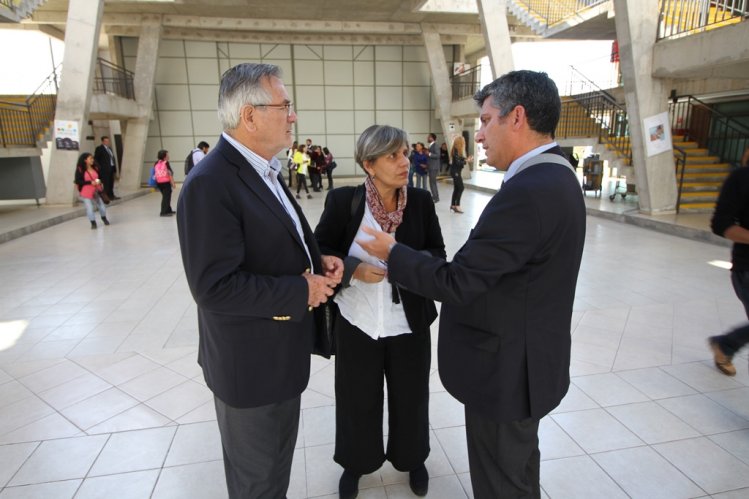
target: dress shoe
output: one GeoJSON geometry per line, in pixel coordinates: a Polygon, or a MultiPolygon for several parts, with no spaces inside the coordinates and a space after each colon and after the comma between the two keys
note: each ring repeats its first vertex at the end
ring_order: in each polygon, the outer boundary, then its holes
{"type": "Polygon", "coordinates": [[[358,483],[361,475],[353,473],[347,470],[344,470],[339,481],[339,499],[355,499],[358,494],[358,483]]]}
{"type": "Polygon", "coordinates": [[[307,199],[312,199],[312,195],[308,194],[307,195],[307,199]]]}
{"type": "Polygon", "coordinates": [[[301,196],[298,194],[295,195],[296,199],[301,199],[301,196]]]}
{"type": "Polygon", "coordinates": [[[114,195],[109,197],[113,200],[117,200],[121,199],[121,197],[114,195]]]}
{"type": "Polygon", "coordinates": [[[420,467],[409,472],[409,484],[411,489],[414,494],[421,497],[426,495],[428,491],[429,481],[429,476],[424,464],[423,463],[420,467]]]}
{"type": "Polygon", "coordinates": [[[709,345],[713,353],[714,362],[717,368],[724,374],[730,376],[735,376],[736,372],[736,368],[732,363],[732,356],[726,355],[722,350],[718,342],[717,337],[712,336],[708,340],[709,345]]]}

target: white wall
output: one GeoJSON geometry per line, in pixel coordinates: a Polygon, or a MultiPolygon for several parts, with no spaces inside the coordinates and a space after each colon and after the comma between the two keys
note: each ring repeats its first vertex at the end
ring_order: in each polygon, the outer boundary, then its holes
{"type": "MultiPolygon", "coordinates": [[[[414,46],[290,45],[162,40],[155,82],[154,112],[149,131],[142,177],[144,182],[160,148],[169,150],[177,180],[183,178],[183,159],[196,143],[203,140],[214,146],[221,132],[216,112],[220,76],[228,67],[245,62],[260,62],[276,64],[283,69],[284,80],[298,115],[295,138],[301,142],[307,138],[330,149],[337,161],[336,176],[349,176],[361,174],[353,159],[355,141],[359,133],[374,123],[398,126],[409,132],[411,142],[426,142],[426,136],[431,130],[439,134],[441,127],[435,115],[430,74],[424,47],[414,46]]],[[[123,39],[123,48],[127,69],[134,69],[137,50],[137,38],[123,39]]],[[[451,66],[451,51],[447,50],[446,55],[451,66]]]]}

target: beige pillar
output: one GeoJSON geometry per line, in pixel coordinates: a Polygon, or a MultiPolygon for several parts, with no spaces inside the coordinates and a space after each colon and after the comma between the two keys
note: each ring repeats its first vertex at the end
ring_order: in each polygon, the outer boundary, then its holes
{"type": "Polygon", "coordinates": [[[627,112],[629,119],[629,131],[640,211],[647,214],[674,213],[676,204],[677,192],[673,152],[669,150],[653,156],[648,156],[646,146],[649,136],[643,125],[643,119],[668,111],[668,95],[670,87],[666,82],[652,77],[653,59],[653,47],[655,42],[659,15],[657,2],[649,0],[613,0],[616,11],[615,18],[627,112]]]}
{"type": "Polygon", "coordinates": [[[71,121],[77,124],[80,150],[58,150],[53,140],[50,156],[46,203],[72,205],[77,198],[77,190],[73,184],[76,162],[81,153],[88,150],[93,144],[86,140],[86,136],[90,130],[88,123],[88,114],[92,91],[94,67],[104,0],[69,0],[65,36],[65,47],[60,86],[58,92],[55,116],[55,120],[71,121]]]}
{"type": "Polygon", "coordinates": [[[448,71],[446,60],[439,33],[422,25],[422,32],[432,78],[435,99],[445,142],[450,146],[455,137],[462,133],[462,120],[452,117],[451,113],[452,97],[452,89],[450,83],[450,71],[448,71]]]}
{"type": "Polygon", "coordinates": [[[161,32],[161,21],[148,21],[142,24],[135,69],[134,84],[136,101],[144,111],[144,115],[127,121],[124,131],[123,141],[124,145],[122,167],[120,177],[120,188],[129,191],[139,189],[141,182],[141,172],[143,168],[145,148],[152,108],[155,75],[161,32]]]}
{"type": "Polygon", "coordinates": [[[492,71],[492,75],[494,79],[514,69],[507,15],[507,9],[505,0],[476,0],[486,48],[492,71]]]}

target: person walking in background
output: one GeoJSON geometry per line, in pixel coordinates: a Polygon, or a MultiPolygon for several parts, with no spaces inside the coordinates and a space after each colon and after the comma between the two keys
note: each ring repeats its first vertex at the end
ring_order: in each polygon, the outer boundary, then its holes
{"type": "Polygon", "coordinates": [[[436,142],[436,136],[433,132],[428,135],[428,147],[427,151],[428,155],[428,166],[429,188],[432,195],[433,202],[439,202],[439,197],[437,179],[440,169],[440,152],[436,142]]]}
{"type": "Polygon", "coordinates": [[[328,184],[327,190],[333,190],[333,170],[338,166],[333,156],[328,147],[323,147],[322,151],[324,155],[325,161],[325,171],[327,176],[328,184]]]}
{"type": "Polygon", "coordinates": [[[289,178],[288,183],[289,188],[292,188],[293,181],[293,177],[296,171],[296,166],[294,162],[294,154],[296,153],[298,146],[298,141],[295,140],[292,145],[287,151],[287,166],[289,178]]]}
{"type": "Polygon", "coordinates": [[[307,195],[307,199],[312,199],[306,184],[306,177],[310,163],[310,157],[306,154],[307,145],[299,145],[294,155],[294,162],[296,166],[296,174],[297,184],[296,199],[301,199],[299,194],[302,187],[303,187],[307,195]]]}
{"type": "Polygon", "coordinates": [[[412,160],[416,177],[416,188],[427,189],[428,167],[428,155],[425,147],[423,143],[419,142],[416,145],[412,160]]]}
{"type": "Polygon", "coordinates": [[[207,154],[210,146],[207,142],[202,141],[197,144],[196,148],[192,149],[186,158],[185,163],[185,167],[184,171],[186,175],[191,171],[193,167],[197,165],[207,154]]]}
{"type": "Polygon", "coordinates": [[[451,152],[450,175],[453,181],[453,193],[451,199],[451,204],[450,209],[457,213],[463,213],[460,204],[461,198],[464,188],[462,176],[462,171],[466,163],[472,161],[472,156],[466,157],[466,151],[465,140],[461,135],[455,138],[451,152]]]}
{"type": "Polygon", "coordinates": [[[571,348],[570,328],[576,284],[585,240],[586,208],[576,174],[553,138],[561,111],[561,102],[556,85],[545,73],[513,70],[483,88],[473,97],[480,107],[480,127],[475,140],[483,145],[489,165],[506,171],[503,188],[492,197],[466,241],[450,263],[424,254],[394,240],[389,234],[362,228],[375,239],[358,241],[365,251],[386,263],[390,282],[423,296],[441,301],[438,353],[439,374],[445,389],[464,405],[469,468],[475,499],[540,498],[540,457],[538,431],[540,419],[556,407],[568,391],[571,348]]]}
{"type": "Polygon", "coordinates": [[[115,157],[111,147],[109,136],[102,136],[100,145],[95,148],[94,155],[94,159],[98,166],[105,192],[111,200],[116,200],[121,198],[114,194],[113,189],[114,184],[117,173],[117,169],[115,157]]]}
{"type": "Polygon", "coordinates": [[[96,229],[97,225],[94,212],[94,203],[96,203],[102,222],[106,225],[110,225],[106,215],[106,206],[100,194],[99,193],[104,190],[104,186],[99,177],[99,169],[95,162],[94,156],[91,153],[85,152],[80,155],[76,165],[76,171],[74,176],[74,180],[79,192],[79,197],[84,204],[88,220],[90,221],[91,229],[96,229]]]}
{"type": "Polygon", "coordinates": [[[449,173],[450,157],[447,144],[443,142],[440,147],[440,174],[445,173],[449,173]]]}
{"type": "Polygon", "coordinates": [[[322,192],[322,176],[325,165],[325,156],[320,145],[314,145],[310,154],[310,160],[309,175],[312,187],[314,192],[322,192]]]}
{"type": "Polygon", "coordinates": [[[164,150],[160,150],[157,155],[158,160],[154,165],[154,178],[162,195],[160,216],[165,217],[174,215],[171,205],[171,200],[172,192],[175,186],[172,169],[169,163],[169,158],[168,151],[164,150]]]}
{"type": "Polygon", "coordinates": [[[179,199],[177,219],[180,246],[187,282],[197,306],[199,340],[198,359],[208,388],[213,392],[229,499],[284,498],[287,492],[299,422],[301,392],[307,387],[317,320],[321,319],[318,306],[327,300],[342,277],[343,265],[339,258],[321,255],[307,220],[280,177],[281,165],[275,155],[290,146],[296,117],[277,65],[244,63],[225,71],[219,86],[218,115],[224,131],[211,154],[186,179],[179,199]]]}
{"type": "MultiPolygon", "coordinates": [[[[735,293],[743,305],[748,319],[749,317],[749,147],[742,156],[742,166],[732,171],[723,184],[711,222],[711,229],[715,234],[733,241],[731,279],[735,293]]],[[[712,351],[716,367],[724,374],[733,376],[737,373],[732,361],[734,355],[749,342],[749,324],[745,324],[722,335],[710,337],[708,341],[712,351]]]]}
{"type": "Polygon", "coordinates": [[[356,498],[360,476],[378,470],[387,458],[398,471],[409,472],[410,487],[415,494],[423,497],[428,491],[428,473],[424,464],[429,452],[429,421],[430,325],[437,316],[434,302],[391,284],[386,278],[387,270],[382,262],[367,255],[354,240],[364,236],[361,227],[382,229],[413,249],[444,259],[446,255],[439,222],[429,195],[426,191],[407,187],[408,159],[408,138],[405,131],[391,126],[373,125],[366,129],[357,140],[355,159],[367,175],[364,184],[356,187],[342,187],[329,193],[315,234],[322,252],[341,257],[345,261],[342,288],[334,300],[341,311],[335,325],[336,351],[335,359],[336,441],[334,460],[344,468],[339,485],[339,498],[346,499],[356,498]],[[387,380],[389,427],[386,450],[383,446],[383,378],[387,380]]]}

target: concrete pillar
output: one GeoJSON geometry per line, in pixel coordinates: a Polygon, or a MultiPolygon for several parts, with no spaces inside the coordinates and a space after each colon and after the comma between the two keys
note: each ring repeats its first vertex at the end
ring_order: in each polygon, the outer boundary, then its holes
{"type": "Polygon", "coordinates": [[[505,0],[476,0],[488,58],[490,62],[493,78],[496,78],[514,69],[507,15],[507,9],[505,0]]]}
{"type": "Polygon", "coordinates": [[[54,141],[50,153],[50,162],[46,200],[47,204],[73,204],[77,198],[77,190],[73,184],[76,163],[79,156],[90,144],[85,139],[90,128],[87,120],[92,91],[94,66],[96,58],[101,18],[103,10],[104,0],[69,0],[65,36],[65,47],[60,86],[58,90],[55,119],[73,121],[78,124],[80,150],[76,151],[57,149],[54,141]]]}
{"type": "Polygon", "coordinates": [[[450,83],[451,71],[448,71],[446,60],[441,42],[440,34],[422,25],[422,32],[432,78],[433,86],[437,108],[445,141],[450,147],[455,137],[462,133],[462,120],[452,117],[451,113],[452,97],[452,89],[450,83]]]}
{"type": "Polygon", "coordinates": [[[669,82],[652,77],[653,59],[653,47],[655,42],[659,15],[657,2],[649,0],[614,0],[615,18],[627,112],[629,119],[629,130],[635,179],[639,200],[639,209],[644,214],[662,214],[675,212],[677,190],[674,167],[674,159],[672,150],[648,157],[646,147],[648,131],[643,128],[643,119],[668,111],[668,94],[670,90],[669,82]]]}
{"type": "Polygon", "coordinates": [[[159,49],[161,30],[161,20],[149,20],[142,25],[135,68],[134,81],[134,86],[136,101],[144,111],[142,116],[127,120],[123,138],[124,147],[120,178],[120,188],[129,191],[139,189],[141,182],[141,172],[144,160],[144,154],[150,119],[154,89],[154,81],[159,49]]]}

